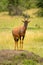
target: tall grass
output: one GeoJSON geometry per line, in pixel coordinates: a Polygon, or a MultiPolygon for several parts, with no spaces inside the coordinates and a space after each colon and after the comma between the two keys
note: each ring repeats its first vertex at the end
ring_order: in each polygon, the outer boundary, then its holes
{"type": "MultiPolygon", "coordinates": [[[[43,57],[43,18],[39,17],[41,18],[34,17],[30,19],[32,20],[31,21],[28,25],[27,31],[25,36],[24,43],[24,50],[27,50],[35,53],[43,57]],[[36,24],[40,26],[40,28],[38,28],[35,26],[36,24]]],[[[21,16],[17,16],[11,17],[7,15],[8,16],[5,15],[1,16],[2,14],[0,16],[0,50],[5,49],[14,49],[14,42],[12,34],[12,29],[19,26],[22,26],[24,24],[22,23],[23,17],[21,16]]],[[[31,11],[29,12],[30,13],[31,13],[31,11]]],[[[30,16],[31,15],[33,14],[30,14],[30,16]]]]}

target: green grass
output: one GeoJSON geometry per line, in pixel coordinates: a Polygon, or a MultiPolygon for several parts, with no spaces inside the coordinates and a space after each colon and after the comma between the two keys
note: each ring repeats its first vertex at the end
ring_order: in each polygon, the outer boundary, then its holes
{"type": "MultiPolygon", "coordinates": [[[[26,32],[26,35],[24,40],[24,50],[27,50],[31,52],[33,52],[41,56],[41,57],[43,57],[43,18],[41,17],[40,18],[34,17],[30,19],[32,21],[28,24],[27,32],[26,32]],[[41,27],[39,28],[35,26],[36,24],[41,27]]],[[[14,17],[11,17],[7,15],[2,15],[2,16],[0,15],[0,50],[2,50],[2,49],[14,49],[14,40],[13,41],[12,30],[14,28],[19,26],[22,26],[24,24],[22,23],[23,17],[20,16],[14,16],[14,17]]],[[[30,12],[31,13],[31,12],[30,12]]],[[[30,15],[31,15],[31,14],[30,15]]]]}
{"type": "MultiPolygon", "coordinates": [[[[1,18],[0,16],[0,31],[3,30],[12,30],[13,27],[21,26],[23,24],[22,21],[23,18],[19,16],[17,17],[18,16],[15,17],[11,17],[7,18],[9,17],[2,18],[4,17],[1,18]]],[[[28,29],[35,30],[42,30],[43,28],[43,18],[34,18],[32,19],[31,20],[31,21],[28,26],[28,29]],[[37,24],[39,26],[41,27],[39,28],[35,26],[37,24]]]]}
{"type": "Polygon", "coordinates": [[[22,56],[14,56],[16,57],[12,57],[10,61],[6,60],[5,60],[0,64],[3,65],[19,65],[17,64],[22,65],[38,65],[37,61],[36,61],[29,59],[30,60],[20,57],[22,56]]]}
{"type": "Polygon", "coordinates": [[[37,62],[30,60],[26,60],[26,59],[23,61],[23,65],[37,65],[37,62]]]}

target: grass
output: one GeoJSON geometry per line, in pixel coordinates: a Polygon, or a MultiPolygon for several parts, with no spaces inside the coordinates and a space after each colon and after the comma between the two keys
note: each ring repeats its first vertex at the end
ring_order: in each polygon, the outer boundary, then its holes
{"type": "Polygon", "coordinates": [[[24,57],[22,59],[22,56],[15,56],[11,58],[10,61],[8,59],[3,61],[1,64],[2,65],[19,65],[17,64],[22,65],[37,65],[38,64],[37,61],[31,60],[33,59],[28,59],[24,57]]]}
{"type": "Polygon", "coordinates": [[[2,54],[0,54],[0,60],[1,62],[0,63],[1,65],[43,65],[42,63],[43,63],[42,61],[43,61],[42,58],[40,56],[36,55],[33,53],[32,52],[30,53],[30,52],[29,53],[27,51],[23,51],[21,52],[21,51],[17,51],[15,52],[14,50],[13,51],[11,50],[8,51],[8,50],[3,51],[3,50],[1,51],[2,54]],[[3,54],[5,54],[3,55],[3,54]],[[2,60],[3,59],[3,60],[2,60]]]}
{"type": "MultiPolygon", "coordinates": [[[[27,51],[33,52],[41,56],[42,58],[43,56],[43,17],[38,17],[40,18],[33,16],[32,11],[34,10],[30,10],[29,14],[30,12],[31,14],[30,15],[34,17],[30,19],[32,20],[31,21],[28,26],[26,34],[24,41],[24,50],[29,50],[27,51]],[[39,26],[41,27],[39,28],[35,26],[37,24],[39,26]]],[[[0,50],[5,49],[14,49],[14,42],[12,34],[12,29],[19,26],[22,26],[24,24],[22,23],[23,17],[21,16],[16,16],[12,17],[7,15],[6,16],[4,12],[4,16],[3,13],[1,13],[0,16],[0,50]]]]}
{"type": "Polygon", "coordinates": [[[37,62],[30,60],[26,60],[26,58],[23,62],[24,65],[29,65],[27,64],[32,65],[37,65],[37,62]]]}

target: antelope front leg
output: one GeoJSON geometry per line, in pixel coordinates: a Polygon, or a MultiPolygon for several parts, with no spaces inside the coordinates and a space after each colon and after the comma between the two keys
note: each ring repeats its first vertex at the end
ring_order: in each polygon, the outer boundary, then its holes
{"type": "Polygon", "coordinates": [[[17,51],[18,49],[18,41],[17,43],[17,51]]]}
{"type": "Polygon", "coordinates": [[[22,43],[21,41],[22,45],[22,51],[23,49],[23,42],[25,35],[22,37],[22,43]]]}
{"type": "Polygon", "coordinates": [[[16,40],[15,42],[15,51],[16,49],[16,40]]]}
{"type": "Polygon", "coordinates": [[[24,49],[23,48],[23,37],[21,37],[20,40],[20,50],[24,49]]]}
{"type": "Polygon", "coordinates": [[[21,37],[21,48],[23,51],[23,37],[21,37]]]}
{"type": "Polygon", "coordinates": [[[15,45],[15,50],[18,50],[18,42],[16,40],[15,45]]]}
{"type": "Polygon", "coordinates": [[[21,49],[21,39],[20,41],[20,51],[21,49]]]}
{"type": "Polygon", "coordinates": [[[23,39],[21,43],[22,45],[22,47],[21,47],[23,51],[23,39]]]}

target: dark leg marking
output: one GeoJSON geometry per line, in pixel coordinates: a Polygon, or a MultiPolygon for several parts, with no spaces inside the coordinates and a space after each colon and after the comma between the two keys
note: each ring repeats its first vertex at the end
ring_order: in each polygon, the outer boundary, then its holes
{"type": "Polygon", "coordinates": [[[18,40],[20,39],[16,38],[14,39],[15,41],[15,50],[18,49],[18,40]]]}

